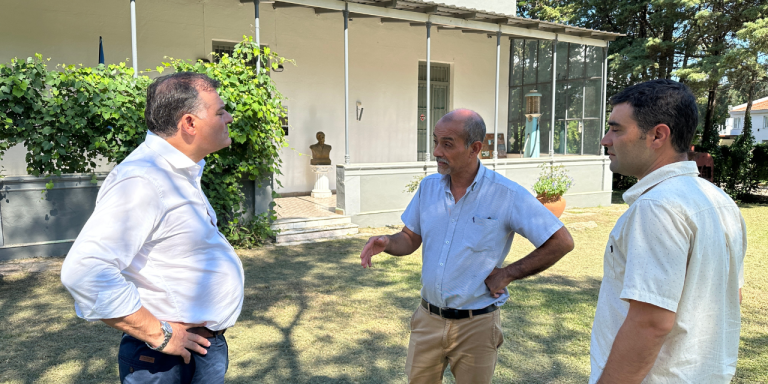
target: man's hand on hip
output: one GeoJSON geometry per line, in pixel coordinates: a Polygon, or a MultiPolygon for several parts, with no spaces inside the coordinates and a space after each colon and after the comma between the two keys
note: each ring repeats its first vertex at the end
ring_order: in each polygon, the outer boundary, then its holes
{"type": "Polygon", "coordinates": [[[204,324],[175,323],[169,322],[173,330],[172,337],[161,352],[171,355],[181,356],[186,364],[189,364],[191,357],[190,351],[196,352],[202,355],[207,354],[207,350],[203,347],[209,347],[210,343],[207,339],[199,335],[187,331],[187,329],[204,326],[204,324]]]}
{"type": "MultiPolygon", "coordinates": [[[[165,338],[165,334],[162,330],[160,321],[143,306],[139,310],[129,315],[123,317],[110,319],[102,319],[106,324],[138,339],[148,343],[153,347],[157,347],[162,344],[165,338]]],[[[187,331],[190,328],[201,327],[206,324],[198,324],[178,323],[168,322],[173,331],[170,339],[161,352],[167,354],[181,356],[186,364],[190,363],[192,351],[205,355],[207,351],[204,347],[210,347],[210,342],[203,337],[187,331]]]]}
{"type": "Polygon", "coordinates": [[[502,294],[504,293],[504,289],[510,284],[512,280],[507,272],[507,270],[503,268],[495,268],[485,280],[485,283],[494,298],[498,298],[502,294]]]}

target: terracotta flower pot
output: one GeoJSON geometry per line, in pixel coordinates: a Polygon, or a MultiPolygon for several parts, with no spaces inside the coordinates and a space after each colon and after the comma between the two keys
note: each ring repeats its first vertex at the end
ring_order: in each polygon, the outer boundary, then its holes
{"type": "Polygon", "coordinates": [[[566,200],[561,196],[554,198],[550,198],[548,199],[543,196],[545,195],[538,195],[537,198],[544,206],[558,218],[561,216],[564,211],[566,204],[566,200]]]}

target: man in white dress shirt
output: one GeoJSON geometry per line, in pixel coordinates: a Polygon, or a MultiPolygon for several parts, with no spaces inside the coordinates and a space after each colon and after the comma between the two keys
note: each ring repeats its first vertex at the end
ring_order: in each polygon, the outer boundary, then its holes
{"type": "Polygon", "coordinates": [[[200,185],[205,156],[231,145],[227,124],[233,122],[216,90],[220,83],[202,74],[178,73],[156,79],[148,89],[145,116],[149,131],[145,141],[108,175],[99,192],[95,210],[77,238],[64,262],[61,274],[62,282],[74,298],[77,316],[91,321],[100,320],[124,333],[118,357],[120,380],[124,383],[222,383],[228,366],[228,350],[223,331],[235,324],[243,304],[244,273],[241,262],[231,246],[217,228],[217,218],[200,185]]]}
{"type": "Polygon", "coordinates": [[[745,223],[736,204],[720,189],[698,176],[697,164],[686,159],[697,126],[698,112],[695,98],[686,86],[671,80],[660,79],[639,84],[628,88],[611,98],[613,109],[609,121],[610,129],[601,141],[609,155],[613,172],[638,178],[638,182],[622,195],[630,207],[615,224],[605,249],[604,270],[591,337],[591,383],[728,383],[735,373],[739,344],[740,322],[740,290],[743,284],[743,262],[747,244],[745,223]]]}

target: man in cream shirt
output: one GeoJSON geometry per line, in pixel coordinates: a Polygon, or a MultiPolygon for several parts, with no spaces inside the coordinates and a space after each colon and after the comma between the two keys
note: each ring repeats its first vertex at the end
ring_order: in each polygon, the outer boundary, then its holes
{"type": "Polygon", "coordinates": [[[156,79],[148,90],[145,115],[149,131],[145,141],[108,175],[99,192],[95,210],[77,238],[64,262],[61,274],[62,282],[74,298],[77,315],[88,320],[100,320],[123,332],[118,358],[120,379],[124,383],[222,383],[228,366],[228,350],[223,331],[235,324],[242,308],[244,279],[242,264],[231,246],[217,228],[217,218],[202,190],[200,183],[206,156],[231,144],[227,125],[233,121],[216,91],[219,83],[204,75],[192,73],[177,73],[156,79]]]}
{"type": "Polygon", "coordinates": [[[590,383],[728,383],[735,373],[740,333],[740,290],[743,284],[743,262],[747,245],[745,224],[737,206],[722,190],[698,176],[697,164],[686,159],[697,126],[698,114],[695,98],[685,85],[669,80],[660,79],[631,86],[610,99],[613,109],[609,121],[610,130],[602,140],[610,158],[612,172],[637,177],[639,181],[622,196],[630,206],[616,224],[606,245],[603,277],[592,331],[590,383]]]}

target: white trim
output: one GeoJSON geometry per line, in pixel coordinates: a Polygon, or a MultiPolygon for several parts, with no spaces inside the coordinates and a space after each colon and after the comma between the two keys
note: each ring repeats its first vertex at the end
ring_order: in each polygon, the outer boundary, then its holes
{"type": "MultiPolygon", "coordinates": [[[[492,33],[501,31],[503,35],[508,36],[546,40],[554,40],[558,35],[561,41],[595,46],[606,47],[607,41],[591,38],[568,35],[567,31],[558,33],[499,24],[434,15],[356,3],[346,3],[349,7],[349,12],[387,18],[405,20],[416,23],[432,22],[434,24],[481,31],[492,33]]],[[[280,2],[320,8],[332,9],[340,11],[344,9],[344,3],[336,0],[280,0],[280,2]]]]}

